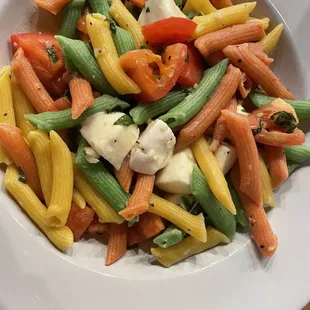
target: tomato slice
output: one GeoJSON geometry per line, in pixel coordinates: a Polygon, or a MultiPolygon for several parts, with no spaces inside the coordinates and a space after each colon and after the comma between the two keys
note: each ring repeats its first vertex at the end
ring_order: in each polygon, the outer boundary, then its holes
{"type": "Polygon", "coordinates": [[[138,7],[142,9],[144,6],[146,2],[146,0],[131,0],[132,3],[138,7]]]}
{"type": "Polygon", "coordinates": [[[185,87],[193,87],[194,85],[199,83],[202,78],[203,74],[203,61],[201,56],[199,52],[194,46],[194,45],[190,43],[186,43],[188,50],[187,56],[185,60],[185,63],[179,77],[177,81],[178,84],[185,87]]]}
{"type": "Polygon", "coordinates": [[[130,78],[138,84],[142,91],[137,97],[138,99],[146,102],[155,101],[166,95],[174,86],[183,68],[187,52],[187,46],[179,43],[168,46],[162,56],[162,58],[149,50],[137,50],[128,52],[120,57],[120,63],[123,68],[130,78]]]}
{"type": "Polygon", "coordinates": [[[37,33],[20,33],[20,34],[11,34],[11,41],[14,53],[16,52],[19,47],[23,48],[26,57],[27,57],[39,78],[44,85],[52,94],[59,95],[58,93],[64,91],[68,87],[63,83],[59,83],[60,80],[64,72],[66,71],[64,61],[61,53],[61,49],[59,44],[53,35],[37,33]]]}
{"type": "Polygon", "coordinates": [[[172,44],[177,43],[181,43],[187,41],[191,37],[197,26],[197,24],[189,19],[176,17],[171,17],[166,19],[160,20],[151,24],[143,26],[142,29],[143,34],[147,42],[148,43],[155,46],[162,45],[172,44]]]}

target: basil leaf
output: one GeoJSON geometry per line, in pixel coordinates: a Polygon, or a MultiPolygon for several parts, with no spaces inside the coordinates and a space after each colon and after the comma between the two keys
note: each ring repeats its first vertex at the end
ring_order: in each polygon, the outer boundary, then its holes
{"type": "Polygon", "coordinates": [[[18,173],[19,171],[18,177],[18,181],[24,183],[26,183],[26,178],[21,168],[18,168],[18,173]]]}
{"type": "Polygon", "coordinates": [[[57,52],[55,47],[54,46],[53,44],[52,47],[45,47],[45,49],[51,62],[54,63],[56,63],[59,59],[57,55],[57,52]]]}
{"type": "Polygon", "coordinates": [[[286,133],[291,133],[296,129],[297,125],[297,121],[295,117],[290,113],[285,111],[279,111],[270,116],[270,120],[274,120],[276,125],[277,125],[286,130],[286,133]]]}
{"type": "Polygon", "coordinates": [[[264,125],[263,121],[260,119],[259,120],[259,124],[258,128],[252,130],[252,132],[254,136],[260,133],[261,133],[262,130],[264,125]]]}
{"type": "Polygon", "coordinates": [[[131,125],[134,124],[134,123],[131,117],[127,115],[124,115],[120,117],[113,125],[119,125],[126,126],[126,127],[131,125]]]}

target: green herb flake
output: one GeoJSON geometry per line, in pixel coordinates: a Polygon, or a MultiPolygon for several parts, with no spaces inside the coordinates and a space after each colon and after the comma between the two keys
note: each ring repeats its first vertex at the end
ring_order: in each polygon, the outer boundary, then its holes
{"type": "Polygon", "coordinates": [[[150,8],[148,6],[146,9],[146,13],[150,12],[150,8]]]}
{"type": "Polygon", "coordinates": [[[26,183],[26,178],[21,168],[18,168],[18,173],[19,171],[18,177],[18,181],[24,183],[26,183]]]}
{"type": "Polygon", "coordinates": [[[110,18],[106,18],[106,22],[107,20],[110,24],[110,31],[114,34],[116,33],[117,29],[115,21],[110,18]]]}
{"type": "Polygon", "coordinates": [[[149,49],[144,45],[142,45],[138,48],[141,49],[149,49]]]}
{"type": "Polygon", "coordinates": [[[284,129],[286,133],[291,133],[296,129],[297,125],[297,121],[295,117],[290,113],[285,111],[279,111],[270,116],[270,120],[274,120],[276,125],[277,125],[284,129]]]}
{"type": "Polygon", "coordinates": [[[157,73],[152,72],[154,73],[152,73],[155,78],[156,76],[156,79],[160,80],[161,78],[161,76],[156,74],[157,73]]]}
{"type": "Polygon", "coordinates": [[[124,115],[120,117],[113,125],[117,125],[126,126],[126,127],[131,125],[134,124],[134,123],[131,117],[127,115],[124,115]]]}
{"type": "Polygon", "coordinates": [[[51,62],[54,63],[56,63],[59,59],[57,55],[57,53],[56,49],[53,44],[51,47],[45,47],[45,49],[51,62]]]}
{"type": "Polygon", "coordinates": [[[255,129],[252,130],[252,132],[254,136],[260,133],[261,133],[262,130],[264,125],[263,121],[260,119],[259,120],[259,126],[255,129]]]}

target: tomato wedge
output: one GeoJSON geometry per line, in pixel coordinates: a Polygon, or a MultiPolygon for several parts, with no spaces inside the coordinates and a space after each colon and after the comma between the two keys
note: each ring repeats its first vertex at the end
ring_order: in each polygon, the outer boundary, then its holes
{"type": "Polygon", "coordinates": [[[172,44],[177,43],[181,43],[187,41],[191,37],[197,26],[197,24],[189,19],[176,17],[171,17],[166,19],[160,20],[151,24],[143,26],[142,29],[143,34],[147,42],[148,43],[155,46],[162,45],[172,44]]]}
{"type": "Polygon", "coordinates": [[[132,3],[138,7],[142,9],[144,7],[146,0],[131,0],[132,3]]]}
{"type": "Polygon", "coordinates": [[[44,85],[48,90],[50,92],[55,95],[61,96],[67,87],[67,85],[61,81],[62,75],[66,71],[64,61],[61,53],[61,49],[59,44],[53,35],[37,33],[20,33],[20,34],[11,34],[11,41],[14,53],[16,52],[19,47],[23,48],[26,57],[27,57],[39,78],[44,85]]]}
{"type": "Polygon", "coordinates": [[[188,53],[183,68],[177,81],[178,84],[185,87],[193,87],[194,85],[199,83],[202,78],[203,74],[203,63],[202,58],[199,52],[194,46],[194,45],[190,43],[186,43],[186,44],[188,48],[188,53]]]}
{"type": "Polygon", "coordinates": [[[174,86],[183,68],[187,52],[187,46],[179,43],[168,46],[162,56],[162,58],[149,50],[137,50],[128,52],[120,57],[120,63],[123,68],[130,78],[138,84],[142,91],[137,97],[138,99],[146,102],[155,101],[166,95],[174,86]]]}

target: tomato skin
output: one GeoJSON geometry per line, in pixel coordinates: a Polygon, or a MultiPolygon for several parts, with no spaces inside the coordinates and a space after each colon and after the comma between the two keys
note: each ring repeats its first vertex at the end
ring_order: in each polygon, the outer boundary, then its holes
{"type": "Polygon", "coordinates": [[[186,43],[186,44],[188,48],[188,55],[182,70],[179,77],[177,81],[178,84],[185,87],[192,87],[196,84],[200,84],[199,83],[202,78],[203,74],[203,61],[201,56],[199,52],[194,46],[194,45],[190,43],[186,43]]]}
{"type": "Polygon", "coordinates": [[[132,3],[138,7],[142,9],[144,6],[146,2],[146,0],[131,0],[132,3]]]}
{"type": "Polygon", "coordinates": [[[160,20],[151,24],[143,26],[142,29],[143,34],[147,42],[148,43],[155,46],[163,46],[168,44],[181,43],[185,42],[191,37],[197,26],[197,24],[190,20],[185,18],[171,17],[166,19],[160,20]]]}
{"type": "Polygon", "coordinates": [[[120,57],[120,64],[131,79],[137,83],[142,90],[142,92],[136,96],[137,99],[146,102],[156,101],[166,95],[175,85],[181,71],[182,71],[187,53],[187,46],[179,43],[167,47],[160,60],[160,56],[156,55],[150,50],[137,50],[128,52],[120,57]],[[158,78],[155,76],[159,74],[158,78]]]}
{"type": "Polygon", "coordinates": [[[34,70],[43,84],[52,95],[61,96],[67,88],[66,82],[60,81],[62,76],[66,70],[59,43],[56,40],[53,35],[37,33],[20,33],[11,35],[11,41],[14,53],[16,52],[19,47],[23,48],[25,55],[30,62],[34,70]],[[53,50],[54,60],[50,59],[47,49],[53,50]]]}

